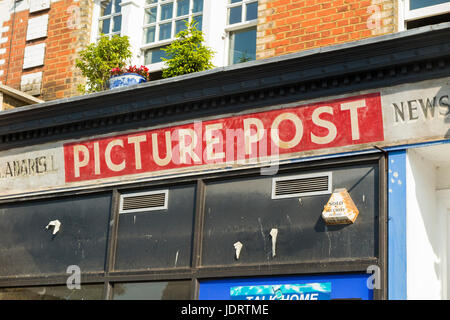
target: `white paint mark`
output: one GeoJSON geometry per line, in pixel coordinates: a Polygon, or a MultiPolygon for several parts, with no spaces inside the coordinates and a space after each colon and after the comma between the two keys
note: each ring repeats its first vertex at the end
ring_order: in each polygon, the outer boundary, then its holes
{"type": "Polygon", "coordinates": [[[402,185],[402,181],[400,180],[398,180],[398,185],[402,185]]]}
{"type": "Polygon", "coordinates": [[[288,219],[289,224],[292,224],[292,222],[289,216],[290,215],[286,215],[287,221],[288,219]]]}
{"type": "Polygon", "coordinates": [[[44,287],[42,291],[37,291],[37,294],[43,296],[41,295],[45,295],[46,291],[46,288],[44,287]]]}
{"type": "Polygon", "coordinates": [[[399,175],[398,172],[394,172],[393,175],[395,178],[398,178],[399,175]]]}
{"type": "Polygon", "coordinates": [[[298,200],[301,206],[302,204],[303,206],[302,200],[300,197],[298,200]]]}
{"type": "Polygon", "coordinates": [[[136,216],[135,214],[133,218],[134,224],[136,223],[136,216]]]}
{"type": "Polygon", "coordinates": [[[395,180],[392,178],[391,177],[391,182],[394,183],[395,183],[395,180]]]}
{"type": "Polygon", "coordinates": [[[392,193],[392,189],[389,189],[389,193],[392,193]]]}
{"type": "Polygon", "coordinates": [[[54,221],[50,221],[46,227],[44,228],[49,229],[49,227],[53,226],[53,230],[52,234],[55,235],[58,231],[59,233],[60,225],[61,227],[61,222],[58,220],[52,220],[54,221]]]}
{"type": "Polygon", "coordinates": [[[235,254],[237,260],[238,260],[240,255],[241,250],[243,246],[243,244],[239,241],[235,243],[234,242],[235,254]]]}
{"type": "Polygon", "coordinates": [[[365,195],[363,193],[362,201],[365,202],[365,195]]]}
{"type": "Polygon", "coordinates": [[[325,224],[325,232],[327,236],[329,244],[329,250],[328,254],[330,257],[331,253],[331,240],[330,235],[329,235],[327,226],[325,224]]]}
{"type": "Polygon", "coordinates": [[[278,229],[274,228],[272,230],[271,228],[270,234],[272,238],[272,257],[275,257],[276,253],[276,244],[278,232],[278,229]]]}
{"type": "Polygon", "coordinates": [[[174,265],[176,268],[178,259],[179,254],[179,250],[177,250],[175,259],[175,263],[174,265]]]}

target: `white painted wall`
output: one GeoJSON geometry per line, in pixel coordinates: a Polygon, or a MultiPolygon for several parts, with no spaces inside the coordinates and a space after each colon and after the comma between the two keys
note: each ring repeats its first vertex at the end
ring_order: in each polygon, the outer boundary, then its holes
{"type": "MultiPolygon", "coordinates": [[[[441,165],[437,166],[437,182],[436,180],[437,185],[436,186],[438,190],[449,189],[450,189],[450,164],[446,166],[445,165],[441,165]]],[[[450,158],[449,161],[450,163],[450,158]]]]}
{"type": "Polygon", "coordinates": [[[407,179],[406,193],[407,191],[407,216],[406,220],[407,234],[407,299],[441,299],[442,295],[441,290],[441,281],[442,276],[440,236],[441,234],[439,226],[441,225],[440,216],[437,211],[437,201],[436,188],[437,172],[436,167],[431,160],[426,159],[418,152],[414,149],[408,149],[406,169],[407,179]]]}

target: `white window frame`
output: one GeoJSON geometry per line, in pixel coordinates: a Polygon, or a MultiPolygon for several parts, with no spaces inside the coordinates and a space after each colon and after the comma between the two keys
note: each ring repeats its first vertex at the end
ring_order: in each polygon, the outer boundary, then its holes
{"type": "Polygon", "coordinates": [[[257,25],[257,18],[252,20],[246,21],[247,7],[248,4],[254,3],[258,3],[258,0],[243,0],[239,2],[235,3],[230,3],[230,0],[226,0],[227,2],[227,24],[226,31],[233,31],[247,28],[252,27],[257,25]],[[241,22],[237,23],[229,24],[229,12],[231,8],[236,7],[240,7],[238,6],[242,6],[241,18],[241,22]]]}
{"type": "Polygon", "coordinates": [[[230,0],[226,0],[227,4],[226,9],[226,25],[225,30],[227,39],[225,47],[226,65],[231,65],[230,47],[231,37],[231,33],[234,32],[255,27],[257,26],[258,20],[257,18],[252,20],[246,21],[247,5],[251,3],[258,3],[258,0],[243,0],[239,2],[235,3],[230,3],[230,0]],[[230,8],[237,7],[242,6],[241,18],[241,22],[229,24],[229,16],[230,8]]]}
{"type": "Polygon", "coordinates": [[[400,22],[399,24],[400,28],[400,32],[406,29],[406,22],[438,15],[448,13],[450,12],[450,2],[431,6],[426,7],[412,10],[410,10],[410,0],[400,0],[400,8],[403,8],[403,10],[399,10],[400,12],[400,22]]]}
{"type": "Polygon", "coordinates": [[[96,39],[100,38],[101,31],[99,29],[100,21],[108,19],[110,19],[110,21],[109,32],[103,35],[108,36],[119,35],[121,34],[122,24],[122,20],[121,23],[121,29],[118,31],[113,32],[114,22],[114,17],[118,16],[122,16],[122,12],[118,13],[115,12],[116,2],[121,0],[109,0],[113,2],[114,2],[111,6],[111,13],[107,15],[101,16],[101,3],[106,1],[99,1],[99,10],[97,20],[96,29],[97,27],[96,34],[96,39]]]}
{"type": "MultiPolygon", "coordinates": [[[[175,39],[175,35],[176,21],[181,20],[185,20],[187,19],[189,23],[197,16],[202,16],[202,32],[204,29],[205,4],[206,0],[203,0],[203,7],[202,11],[193,13],[192,11],[193,7],[194,0],[189,0],[189,11],[187,15],[183,15],[178,17],[176,17],[178,0],[163,0],[153,4],[147,4],[142,8],[145,10],[153,7],[157,7],[156,20],[157,21],[147,24],[143,20],[143,34],[141,50],[143,58],[145,60],[145,51],[150,49],[154,49],[166,46],[173,42],[175,39]],[[162,21],[166,21],[167,24],[170,20],[171,26],[171,38],[162,40],[159,40],[159,26],[162,21]],[[161,10],[161,6],[171,3],[173,3],[172,14],[172,18],[165,20],[160,20],[161,10]],[[145,43],[146,32],[146,28],[150,27],[155,26],[155,41],[150,43],[145,43]]],[[[159,63],[147,64],[145,65],[150,68],[150,72],[160,70],[164,66],[164,62],[157,62],[159,63]]],[[[144,18],[145,20],[145,13],[144,18]]]]}
{"type": "MultiPolygon", "coordinates": [[[[231,30],[256,26],[256,20],[243,24],[238,24],[227,26],[227,4],[230,0],[204,0],[202,13],[202,30],[205,40],[205,45],[211,48],[215,53],[213,57],[212,62],[215,67],[222,67],[228,65],[228,58],[229,32],[226,30],[231,30]]],[[[173,42],[173,38],[156,43],[144,44],[144,18],[144,8],[148,7],[145,0],[122,0],[121,6],[122,22],[122,27],[120,35],[129,37],[133,55],[131,64],[136,65],[145,65],[145,50],[167,45],[173,42]],[[135,24],[130,26],[130,21],[135,24]]],[[[92,18],[91,39],[91,43],[95,43],[98,39],[98,27],[100,15],[100,0],[94,0],[94,6],[92,18]]],[[[165,65],[164,61],[146,65],[151,72],[161,71],[165,65]]],[[[253,2],[254,0],[247,2],[253,2]]]]}

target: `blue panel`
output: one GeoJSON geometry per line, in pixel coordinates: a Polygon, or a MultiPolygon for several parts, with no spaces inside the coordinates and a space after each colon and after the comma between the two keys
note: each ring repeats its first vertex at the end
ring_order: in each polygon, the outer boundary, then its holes
{"type": "Polygon", "coordinates": [[[389,152],[388,161],[388,246],[388,298],[392,300],[402,300],[406,299],[406,210],[406,150],[389,152]]]}
{"type": "Polygon", "coordinates": [[[266,286],[289,285],[301,285],[322,283],[324,287],[329,288],[329,299],[358,299],[369,300],[373,299],[373,291],[367,288],[367,280],[370,274],[342,274],[340,275],[301,276],[278,277],[226,279],[201,281],[200,283],[199,300],[228,300],[232,299],[231,294],[231,289],[235,287],[244,286],[266,286]]]}

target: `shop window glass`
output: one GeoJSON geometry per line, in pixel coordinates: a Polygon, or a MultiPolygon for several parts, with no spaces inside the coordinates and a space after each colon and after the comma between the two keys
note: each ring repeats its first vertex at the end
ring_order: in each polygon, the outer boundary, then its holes
{"type": "MultiPolygon", "coordinates": [[[[115,270],[139,270],[157,268],[172,268],[189,267],[191,263],[191,254],[193,230],[195,195],[195,185],[182,185],[165,188],[168,192],[168,200],[167,209],[149,211],[122,213],[119,216],[118,234],[115,270]]],[[[143,192],[159,190],[139,190],[143,192]]]]}
{"type": "Polygon", "coordinates": [[[186,300],[190,299],[190,289],[191,281],[169,281],[167,282],[152,282],[130,283],[115,283],[113,289],[113,299],[116,300],[186,300]]]}
{"type": "Polygon", "coordinates": [[[10,204],[4,204],[0,206],[0,276],[18,276],[23,275],[66,274],[67,267],[71,265],[78,265],[82,272],[100,272],[104,270],[111,203],[111,194],[101,194],[56,198],[34,201],[22,201],[10,204]],[[51,221],[59,220],[60,230],[55,234],[52,226],[47,227],[51,221]]]}
{"type": "Polygon", "coordinates": [[[56,286],[37,286],[29,287],[7,288],[0,288],[0,300],[99,300],[103,299],[104,284],[89,284],[87,285],[81,285],[79,289],[69,289],[66,285],[56,286]]]}
{"type": "Polygon", "coordinates": [[[225,181],[211,182],[206,185],[205,214],[203,230],[202,261],[204,266],[291,263],[344,259],[371,258],[377,256],[378,212],[378,164],[368,164],[323,170],[332,173],[332,190],[339,188],[347,188],[360,213],[354,224],[333,226],[326,225],[321,215],[332,194],[324,194],[278,199],[272,199],[272,178],[307,173],[320,173],[323,171],[308,171],[289,174],[284,173],[277,176],[246,178],[225,181]],[[236,245],[241,242],[239,260],[236,256],[236,245]],[[273,247],[273,229],[277,229],[275,247],[273,247]]]}

